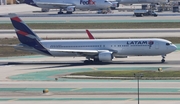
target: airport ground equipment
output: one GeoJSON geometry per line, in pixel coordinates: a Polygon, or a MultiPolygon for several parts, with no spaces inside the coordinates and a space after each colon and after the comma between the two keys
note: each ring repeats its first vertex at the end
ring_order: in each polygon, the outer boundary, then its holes
{"type": "Polygon", "coordinates": [[[172,12],[180,12],[180,2],[174,2],[172,5],[172,12]]]}
{"type": "Polygon", "coordinates": [[[139,9],[135,10],[134,11],[134,15],[133,16],[139,17],[148,16],[152,16],[156,17],[158,15],[152,10],[140,10],[142,9],[138,10],[139,9]]]}

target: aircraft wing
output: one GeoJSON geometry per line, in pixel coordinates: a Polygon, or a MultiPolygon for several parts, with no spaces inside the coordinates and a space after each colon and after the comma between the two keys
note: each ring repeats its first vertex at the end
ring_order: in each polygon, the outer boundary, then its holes
{"type": "Polygon", "coordinates": [[[80,50],[66,49],[49,49],[50,52],[63,52],[76,53],[84,55],[96,55],[100,52],[108,52],[106,51],[111,52],[108,50],[80,50]]]}
{"type": "Polygon", "coordinates": [[[36,2],[37,6],[38,4],[41,5],[51,5],[55,6],[60,7],[73,6],[75,4],[65,3],[59,3],[47,2],[36,2]]]}

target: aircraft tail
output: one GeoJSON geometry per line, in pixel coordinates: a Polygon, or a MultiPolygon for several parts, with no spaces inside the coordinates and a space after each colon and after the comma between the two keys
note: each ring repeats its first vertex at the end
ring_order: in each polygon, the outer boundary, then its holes
{"type": "Polygon", "coordinates": [[[86,32],[88,35],[89,39],[95,39],[92,34],[91,34],[89,30],[86,30],[86,32]]]}
{"type": "Polygon", "coordinates": [[[38,7],[34,1],[35,0],[17,0],[15,1],[19,4],[22,3],[26,3],[26,4],[38,7]]]}
{"type": "Polygon", "coordinates": [[[33,39],[37,39],[35,40],[40,41],[41,39],[27,26],[16,14],[12,13],[9,14],[13,27],[14,25],[14,28],[20,42],[24,44],[30,45],[31,43],[31,41],[29,40],[33,39]]]}
{"type": "Polygon", "coordinates": [[[39,42],[41,39],[27,26],[16,14],[12,13],[9,14],[10,18],[10,21],[11,19],[12,25],[13,25],[18,38],[21,43],[34,48],[35,49],[41,52],[42,53],[50,55],[50,54],[47,49],[43,47],[41,43],[39,42]]]}

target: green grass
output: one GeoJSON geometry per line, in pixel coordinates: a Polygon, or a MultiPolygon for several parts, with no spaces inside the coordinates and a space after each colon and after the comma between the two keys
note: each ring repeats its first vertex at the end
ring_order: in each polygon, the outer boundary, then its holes
{"type": "MultiPolygon", "coordinates": [[[[133,28],[131,29],[147,28],[180,28],[180,22],[176,22],[158,23],[153,22],[151,23],[28,23],[28,26],[33,29],[126,29],[133,28]]],[[[13,28],[12,24],[5,23],[0,25],[0,29],[13,29],[13,28]]]]}
{"type": "Polygon", "coordinates": [[[139,73],[143,73],[143,76],[146,77],[180,77],[180,71],[165,71],[161,72],[155,71],[151,71],[135,70],[130,70],[126,71],[101,71],[85,72],[73,73],[70,75],[84,75],[89,76],[108,77],[134,77],[134,72],[135,74],[139,73]]]}
{"type": "Polygon", "coordinates": [[[17,56],[22,56],[31,55],[35,55],[35,53],[26,52],[26,51],[17,50],[13,47],[3,46],[0,47],[1,48],[0,51],[0,57],[4,57],[17,56]]]}

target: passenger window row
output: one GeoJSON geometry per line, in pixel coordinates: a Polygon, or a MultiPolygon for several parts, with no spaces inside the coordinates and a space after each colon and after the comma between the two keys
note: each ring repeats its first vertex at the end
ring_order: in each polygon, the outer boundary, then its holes
{"type": "Polygon", "coordinates": [[[105,45],[90,45],[82,46],[84,45],[80,46],[68,46],[56,45],[51,45],[50,48],[54,48],[63,47],[103,47],[101,46],[105,47],[105,45]]]}

